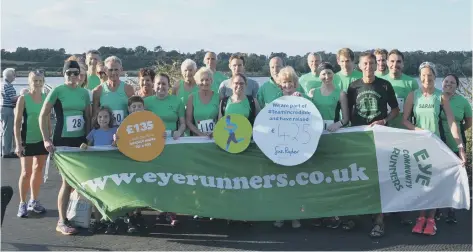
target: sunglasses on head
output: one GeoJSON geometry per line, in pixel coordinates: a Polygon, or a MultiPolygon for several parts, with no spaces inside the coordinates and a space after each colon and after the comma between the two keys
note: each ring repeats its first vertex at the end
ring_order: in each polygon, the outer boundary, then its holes
{"type": "Polygon", "coordinates": [[[79,76],[80,72],[78,71],[67,71],[65,72],[67,76],[71,76],[74,75],[75,76],[79,76]]]}
{"type": "Polygon", "coordinates": [[[39,70],[35,70],[34,73],[36,76],[43,76],[44,74],[44,70],[43,70],[37,69],[39,70]]]}

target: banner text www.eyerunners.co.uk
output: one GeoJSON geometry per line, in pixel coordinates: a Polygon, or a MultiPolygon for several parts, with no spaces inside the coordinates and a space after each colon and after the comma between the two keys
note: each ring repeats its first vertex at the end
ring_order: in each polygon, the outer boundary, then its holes
{"type": "Polygon", "coordinates": [[[177,173],[157,173],[149,172],[145,173],[141,176],[136,176],[136,173],[127,173],[113,174],[100,177],[85,181],[81,185],[85,190],[85,186],[89,187],[92,191],[104,190],[106,185],[111,180],[117,186],[124,184],[129,184],[133,182],[138,183],[154,183],[160,186],[166,186],[171,182],[180,185],[199,186],[221,189],[235,190],[248,189],[256,189],[278,187],[283,187],[299,185],[302,186],[310,184],[333,183],[343,183],[369,180],[369,178],[365,173],[366,168],[360,167],[355,162],[347,168],[332,170],[330,176],[318,171],[314,171],[310,173],[306,172],[301,172],[296,174],[294,179],[288,179],[288,174],[270,174],[262,176],[238,177],[233,178],[195,175],[185,175],[177,173]]]}

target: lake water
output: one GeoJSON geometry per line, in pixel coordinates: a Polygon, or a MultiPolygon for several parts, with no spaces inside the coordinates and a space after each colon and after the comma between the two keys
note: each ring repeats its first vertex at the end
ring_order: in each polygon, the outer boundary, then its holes
{"type": "MultiPolygon", "coordinates": [[[[27,77],[17,77],[13,83],[18,93],[22,88],[28,87],[27,86],[27,77]]],[[[63,83],[64,79],[63,77],[47,77],[46,80],[46,84],[50,85],[50,86],[54,87],[63,83]]],[[[269,77],[250,77],[250,79],[252,79],[256,81],[261,85],[269,79],[269,77]]],[[[442,88],[442,78],[437,78],[435,82],[435,87],[441,90],[442,88]]],[[[128,79],[125,76],[120,79],[124,80],[128,79]]],[[[421,81],[417,78],[418,84],[421,81]]],[[[133,77],[129,79],[135,79],[137,78],[133,77]]]]}

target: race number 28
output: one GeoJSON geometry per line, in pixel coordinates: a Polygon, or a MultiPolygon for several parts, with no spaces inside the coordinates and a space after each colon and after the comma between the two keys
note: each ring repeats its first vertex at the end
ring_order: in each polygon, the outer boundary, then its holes
{"type": "Polygon", "coordinates": [[[130,134],[152,130],[154,126],[152,121],[148,121],[146,122],[142,122],[138,124],[136,124],[128,125],[126,128],[127,133],[130,134]]]}
{"type": "Polygon", "coordinates": [[[83,129],[84,127],[84,121],[85,123],[83,116],[79,115],[77,116],[68,116],[66,117],[66,121],[67,131],[70,132],[79,131],[83,129]]]}

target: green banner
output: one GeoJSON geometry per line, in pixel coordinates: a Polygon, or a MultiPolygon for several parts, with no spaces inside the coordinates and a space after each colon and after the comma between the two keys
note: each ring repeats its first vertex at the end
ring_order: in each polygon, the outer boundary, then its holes
{"type": "Polygon", "coordinates": [[[183,143],[167,144],[159,157],[150,162],[139,162],[131,160],[116,150],[106,151],[57,151],[54,157],[57,167],[69,183],[97,206],[104,215],[114,218],[133,208],[148,207],[158,210],[225,219],[256,221],[285,220],[376,213],[381,212],[380,190],[375,145],[372,131],[364,131],[339,134],[326,134],[321,137],[316,154],[306,162],[300,165],[288,167],[275,164],[264,155],[254,143],[247,150],[239,154],[228,154],[212,142],[198,143],[183,143]]]}

